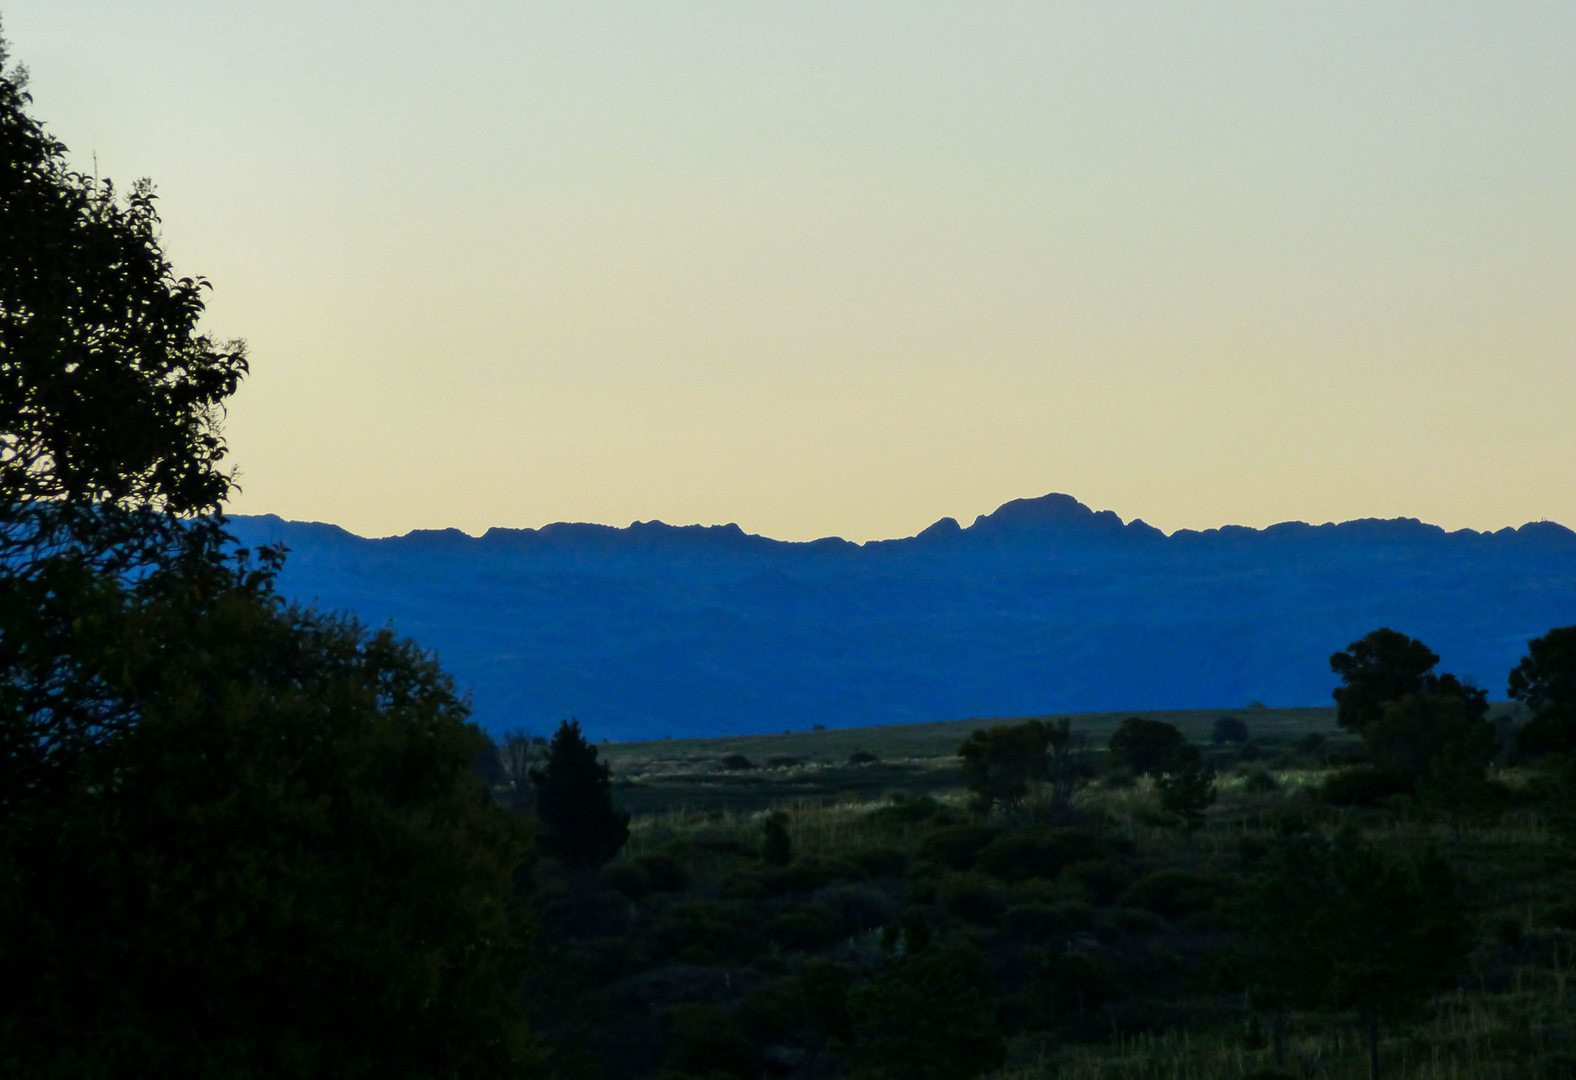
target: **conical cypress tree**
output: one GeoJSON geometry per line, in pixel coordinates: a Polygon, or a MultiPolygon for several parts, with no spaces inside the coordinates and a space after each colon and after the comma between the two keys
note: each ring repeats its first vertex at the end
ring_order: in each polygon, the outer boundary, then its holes
{"type": "Polygon", "coordinates": [[[587,743],[575,719],[562,722],[550,743],[544,767],[530,771],[536,791],[536,811],[541,828],[540,843],[544,849],[570,867],[596,868],[614,857],[628,839],[628,814],[617,811],[612,802],[610,767],[599,760],[596,748],[587,743]]]}

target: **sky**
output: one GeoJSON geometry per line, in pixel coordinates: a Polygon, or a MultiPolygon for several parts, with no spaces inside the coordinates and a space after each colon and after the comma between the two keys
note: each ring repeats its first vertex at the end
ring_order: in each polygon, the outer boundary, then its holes
{"type": "Polygon", "coordinates": [[[6,38],[31,72],[34,109],[82,166],[118,180],[154,179],[175,266],[214,283],[207,328],[248,340],[253,372],[230,406],[226,431],[242,488],[230,510],[336,523],[363,535],[585,521],[729,522],[780,539],[908,536],[946,514],[967,522],[1007,500],[1058,491],[1166,529],[1403,516],[1481,530],[1576,513],[1576,3],[858,2],[445,2],[0,0],[6,38]]]}

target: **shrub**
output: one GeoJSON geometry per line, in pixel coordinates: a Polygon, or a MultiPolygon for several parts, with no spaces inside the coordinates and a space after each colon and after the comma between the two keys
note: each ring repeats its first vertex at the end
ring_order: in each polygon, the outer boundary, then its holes
{"type": "Polygon", "coordinates": [[[603,868],[600,875],[603,883],[609,888],[617,891],[632,901],[638,901],[651,892],[651,881],[644,869],[630,860],[622,860],[609,864],[603,868]]]}
{"type": "Polygon", "coordinates": [[[863,765],[878,762],[880,759],[875,755],[867,751],[861,749],[853,752],[846,761],[850,765],[863,765]]]}
{"type": "Polygon", "coordinates": [[[690,874],[688,869],[679,859],[668,853],[652,853],[635,857],[627,862],[639,869],[645,876],[651,890],[655,892],[667,892],[683,890],[690,884],[690,874]]]}
{"type": "Polygon", "coordinates": [[[998,887],[993,882],[981,875],[969,873],[947,875],[938,884],[937,898],[939,903],[958,918],[976,925],[995,925],[1005,909],[1005,903],[998,887]]]}
{"type": "Polygon", "coordinates": [[[1365,765],[1360,765],[1336,771],[1326,779],[1319,790],[1319,798],[1329,805],[1370,807],[1379,805],[1382,800],[1398,795],[1409,794],[1413,786],[1404,776],[1365,765]]]}
{"type": "Polygon", "coordinates": [[[1134,874],[1127,865],[1117,860],[1108,858],[1071,863],[1063,870],[1062,879],[1083,889],[1100,905],[1108,904],[1133,884],[1134,874]]]}
{"type": "Polygon", "coordinates": [[[1008,907],[999,922],[1003,930],[1014,937],[1028,942],[1062,944],[1073,934],[1089,929],[1096,921],[1095,909],[1090,904],[1074,901],[1067,901],[1059,903],[1027,903],[1008,907]]]}
{"type": "Polygon", "coordinates": [[[731,753],[720,757],[718,764],[719,768],[729,771],[735,771],[752,770],[757,766],[745,755],[737,753],[731,753]]]}
{"type": "Polygon", "coordinates": [[[698,1076],[717,1074],[747,1078],[754,1078],[759,1070],[758,1055],[735,1019],[723,1009],[703,1004],[679,1004],[665,1011],[671,1040],[668,1061],[670,1068],[698,1076]]]}
{"type": "Polygon", "coordinates": [[[992,824],[973,824],[938,828],[931,831],[921,840],[916,852],[917,861],[931,863],[956,870],[966,870],[972,867],[981,852],[1003,833],[1003,827],[992,824]]]}
{"type": "Polygon", "coordinates": [[[771,939],[789,948],[800,949],[812,949],[832,943],[844,936],[844,924],[841,912],[827,904],[816,901],[787,908],[772,920],[768,932],[771,939]]]}
{"type": "Polygon", "coordinates": [[[895,918],[897,911],[895,903],[885,892],[869,886],[856,884],[834,885],[816,894],[816,900],[837,911],[841,918],[844,933],[850,935],[867,931],[888,924],[895,918]]]}
{"type": "Polygon", "coordinates": [[[892,848],[880,847],[861,850],[850,855],[848,859],[871,877],[899,877],[908,869],[908,857],[902,852],[892,848]]]}
{"type": "Polygon", "coordinates": [[[760,946],[760,920],[752,905],[744,902],[691,899],[674,904],[651,927],[652,938],[659,954],[694,963],[713,963],[724,958],[742,958],[754,955],[760,946]]]}
{"type": "Polygon", "coordinates": [[[806,761],[803,757],[788,755],[774,755],[767,758],[766,765],[770,768],[790,768],[802,765],[806,761]]]}
{"type": "Polygon", "coordinates": [[[1182,869],[1163,869],[1150,874],[1133,885],[1121,898],[1122,906],[1142,908],[1170,919],[1177,919],[1196,912],[1210,910],[1221,896],[1221,884],[1213,878],[1182,869]]]}
{"type": "Polygon", "coordinates": [[[1260,795],[1274,793],[1280,786],[1274,775],[1267,770],[1261,768],[1251,771],[1245,780],[1244,788],[1248,793],[1260,795]]]}
{"type": "Polygon", "coordinates": [[[788,816],[779,810],[767,814],[762,823],[763,834],[761,852],[762,860],[772,866],[787,866],[792,856],[792,843],[788,830],[788,816]]]}
{"type": "Polygon", "coordinates": [[[931,820],[944,808],[935,799],[928,795],[912,796],[899,793],[891,796],[889,803],[874,811],[871,816],[873,820],[906,824],[922,823],[931,820]]]}
{"type": "Polygon", "coordinates": [[[975,862],[975,868],[1007,881],[1022,880],[1033,877],[1055,878],[1069,862],[1096,859],[1106,852],[1099,835],[1087,830],[1076,828],[1016,830],[999,837],[980,853],[975,862]]]}
{"type": "Polygon", "coordinates": [[[1244,743],[1248,741],[1250,736],[1247,726],[1241,719],[1231,716],[1222,716],[1215,721],[1211,735],[1212,741],[1218,744],[1223,743],[1244,743]]]}

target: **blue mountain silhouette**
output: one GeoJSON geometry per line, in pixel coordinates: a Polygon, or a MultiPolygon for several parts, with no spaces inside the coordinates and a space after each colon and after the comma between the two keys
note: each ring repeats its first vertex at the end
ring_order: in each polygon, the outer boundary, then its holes
{"type": "Polygon", "coordinates": [[[519,727],[545,732],[561,718],[578,715],[591,735],[622,740],[999,716],[1107,710],[1329,704],[1328,654],[1383,624],[1422,639],[1444,658],[1442,665],[1503,696],[1506,676],[1533,636],[1576,621],[1576,532],[1547,521],[1492,532],[1446,531],[1410,518],[1164,532],[1056,494],[1010,502],[966,527],[947,517],[913,537],[858,544],[834,538],[796,544],[744,533],[738,526],[552,524],[539,529],[492,529],[479,538],[450,529],[368,540],[331,525],[287,522],[273,516],[232,518],[232,530],[244,544],[283,541],[292,550],[279,584],[283,594],[394,627],[432,649],[474,699],[477,720],[494,732],[519,727]]]}

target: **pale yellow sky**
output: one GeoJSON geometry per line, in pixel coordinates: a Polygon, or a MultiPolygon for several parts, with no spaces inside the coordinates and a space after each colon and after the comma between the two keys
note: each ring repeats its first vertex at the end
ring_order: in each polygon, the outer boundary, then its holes
{"type": "Polygon", "coordinates": [[[84,164],[123,182],[150,175],[162,191],[167,243],[181,270],[213,279],[212,329],[250,340],[254,373],[234,402],[227,431],[245,490],[232,510],[334,522],[370,536],[423,527],[535,526],[555,520],[725,522],[786,539],[909,535],[945,514],[967,521],[1009,499],[1058,491],[1164,528],[1407,515],[1454,527],[1493,528],[1548,517],[1576,526],[1576,4],[1560,3],[521,3],[0,2],[7,36],[32,71],[36,111],[84,164]]]}

